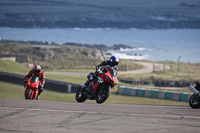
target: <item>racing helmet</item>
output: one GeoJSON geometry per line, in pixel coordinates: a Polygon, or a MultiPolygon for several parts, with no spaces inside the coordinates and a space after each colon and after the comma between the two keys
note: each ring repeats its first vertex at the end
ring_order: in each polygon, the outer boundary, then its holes
{"type": "Polygon", "coordinates": [[[110,58],[110,66],[112,67],[116,65],[118,65],[119,61],[119,59],[117,57],[113,56],[111,57],[110,58]]]}
{"type": "Polygon", "coordinates": [[[41,70],[41,66],[39,65],[35,65],[34,69],[36,74],[39,74],[41,70]]]}

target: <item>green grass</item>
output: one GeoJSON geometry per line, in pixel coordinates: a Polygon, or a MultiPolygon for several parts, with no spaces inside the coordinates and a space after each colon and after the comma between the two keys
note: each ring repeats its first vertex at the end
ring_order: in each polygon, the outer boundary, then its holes
{"type": "MultiPolygon", "coordinates": [[[[184,102],[180,102],[164,100],[154,99],[146,98],[134,97],[128,96],[124,96],[116,94],[117,90],[118,89],[114,89],[111,94],[110,96],[105,103],[109,103],[124,104],[137,104],[156,105],[164,105],[183,106],[188,106],[188,103],[184,102]]],[[[12,84],[13,83],[0,82],[0,91],[1,91],[0,95],[0,99],[24,99],[24,88],[22,85],[12,84]]],[[[46,90],[41,94],[40,99],[41,100],[60,101],[71,101],[76,102],[75,97],[75,93],[62,93],[51,91],[46,90]]],[[[95,103],[95,101],[88,100],[85,102],[90,102],[95,103]]]]}
{"type": "Polygon", "coordinates": [[[119,71],[125,71],[130,70],[128,71],[132,70],[136,70],[141,68],[144,66],[135,63],[131,60],[127,60],[121,59],[118,68],[119,66],[119,71]]]}
{"type": "Polygon", "coordinates": [[[77,76],[65,75],[51,74],[46,74],[46,78],[49,79],[57,80],[62,81],[69,82],[77,84],[81,84],[85,83],[86,79],[87,81],[86,75],[84,76],[77,76]]]}
{"type": "MultiPolygon", "coordinates": [[[[111,95],[109,98],[106,102],[107,103],[115,103],[136,104],[141,104],[162,105],[173,105],[184,106],[188,106],[188,104],[184,102],[180,102],[165,100],[161,100],[148,98],[134,97],[118,95],[117,92],[117,85],[114,90],[113,89],[111,95]]],[[[189,64],[192,69],[190,73],[183,71],[182,69],[178,72],[169,72],[171,71],[163,72],[158,72],[146,74],[123,75],[118,75],[118,77],[123,78],[130,78],[130,77],[138,79],[138,78],[145,79],[145,78],[150,79],[154,78],[171,79],[175,75],[179,75],[178,79],[182,79],[187,77],[188,76],[192,77],[196,75],[196,77],[200,77],[199,72],[199,70],[197,70],[198,65],[192,66],[195,64],[189,64]],[[196,71],[197,73],[194,72],[196,71]]],[[[0,83],[0,98],[17,99],[24,99],[24,90],[23,86],[18,85],[9,83],[1,82],[0,83]]],[[[10,61],[2,60],[0,60],[0,70],[3,71],[11,72],[20,74],[24,74],[24,75],[28,73],[29,69],[18,63],[10,61]]],[[[75,94],[62,93],[51,91],[46,90],[42,93],[41,98],[41,100],[47,100],[66,101],[75,101],[75,94]]],[[[83,84],[86,80],[86,76],[78,76],[62,75],[50,74],[46,74],[46,78],[51,79],[69,82],[79,84],[83,84]]],[[[177,90],[175,89],[172,91],[189,92],[190,92],[187,87],[185,88],[181,88],[177,90]]],[[[134,87],[154,88],[154,86],[140,86],[142,85],[135,86],[134,84],[134,87]]],[[[81,73],[84,70],[84,72],[90,71],[90,69],[82,69],[78,69],[81,73]]],[[[121,83],[118,85],[133,86],[128,84],[122,83],[121,83]]],[[[164,89],[165,91],[165,88],[155,88],[158,89],[164,89]]],[[[74,70],[72,71],[77,71],[77,69],[72,69],[74,70]]],[[[88,102],[96,102],[94,101],[89,101],[88,99],[88,102]]],[[[184,63],[180,65],[184,66],[184,63]]],[[[174,64],[170,63],[168,63],[172,65],[174,64]]],[[[176,65],[175,63],[174,66],[176,65]]]]}
{"type": "Polygon", "coordinates": [[[12,73],[23,74],[27,74],[29,71],[29,69],[21,64],[19,63],[8,60],[1,60],[0,58],[0,71],[11,72],[12,73]]]}
{"type": "Polygon", "coordinates": [[[180,80],[178,81],[182,80],[189,81],[199,80],[200,74],[200,63],[195,64],[185,63],[180,63],[180,68],[178,72],[178,64],[173,62],[156,62],[154,63],[159,63],[167,65],[172,66],[172,70],[162,71],[155,72],[143,74],[135,74],[119,75],[120,78],[130,78],[138,80],[144,79],[147,80],[151,80],[151,81],[155,79],[160,80],[180,80]]]}
{"type": "MultiPolygon", "coordinates": [[[[13,83],[0,82],[0,92],[1,90],[0,97],[2,99],[24,99],[24,90],[25,90],[23,86],[22,85],[12,84],[13,83]]],[[[70,93],[62,93],[51,91],[45,90],[41,95],[40,99],[42,100],[46,100],[61,101],[75,101],[74,96],[74,94],[70,93]]]]}
{"type": "MultiPolygon", "coordinates": [[[[119,75],[117,76],[121,79],[128,79],[141,80],[145,80],[150,81],[151,84],[149,86],[139,85],[127,85],[130,86],[148,88],[154,89],[155,88],[161,90],[169,90],[183,92],[192,92],[187,88],[189,87],[170,87],[155,87],[152,83],[156,80],[162,80],[179,81],[184,81],[191,82],[191,83],[197,80],[199,80],[200,76],[200,63],[193,64],[189,63],[182,63],[181,61],[179,68],[180,68],[178,72],[178,63],[172,62],[156,62],[154,63],[159,63],[167,65],[172,66],[173,69],[171,70],[154,72],[150,73],[140,74],[135,74],[119,75]]],[[[128,84],[123,84],[126,85],[128,84]]]]}
{"type": "Polygon", "coordinates": [[[45,71],[50,71],[63,72],[86,72],[84,73],[88,72],[92,72],[96,69],[42,69],[45,71]]]}
{"type": "MultiPolygon", "coordinates": [[[[120,63],[118,67],[119,67],[119,71],[127,71],[127,69],[130,70],[136,70],[141,68],[144,67],[140,65],[133,62],[134,61],[128,60],[120,60],[120,63]]],[[[84,68],[74,69],[45,69],[43,70],[50,71],[65,72],[67,71],[74,72],[91,72],[95,71],[95,67],[97,66],[93,66],[93,68],[87,68],[89,69],[84,68]]],[[[96,64],[98,64],[97,62],[96,64]]],[[[100,62],[99,63],[100,65],[100,62]]]]}
{"type": "Polygon", "coordinates": [[[179,106],[188,106],[188,103],[186,102],[181,102],[166,100],[156,99],[148,98],[136,97],[130,96],[126,96],[115,94],[114,95],[114,91],[110,96],[108,100],[107,99],[106,103],[116,103],[120,104],[118,103],[123,104],[137,104],[152,105],[164,105],[179,106]]]}

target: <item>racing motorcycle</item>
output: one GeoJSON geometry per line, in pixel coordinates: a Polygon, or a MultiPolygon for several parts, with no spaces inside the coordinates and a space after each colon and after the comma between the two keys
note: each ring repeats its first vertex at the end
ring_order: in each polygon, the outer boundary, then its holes
{"type": "Polygon", "coordinates": [[[194,94],[191,96],[189,100],[189,104],[191,108],[196,109],[200,108],[200,91],[199,93],[200,89],[200,82],[196,81],[194,86],[190,86],[189,88],[194,94]]]}
{"type": "Polygon", "coordinates": [[[88,99],[92,100],[96,100],[96,103],[100,104],[106,101],[110,94],[112,88],[114,88],[114,86],[118,84],[119,80],[118,82],[117,76],[117,72],[113,67],[107,66],[103,66],[98,69],[98,74],[97,78],[93,79],[86,88],[81,87],[77,90],[76,94],[76,98],[75,96],[77,102],[83,102],[88,99]]]}
{"type": "Polygon", "coordinates": [[[26,90],[25,88],[25,99],[35,100],[39,100],[39,98],[38,94],[39,90],[38,87],[40,87],[41,83],[38,76],[31,76],[28,80],[25,86],[26,90]]]}

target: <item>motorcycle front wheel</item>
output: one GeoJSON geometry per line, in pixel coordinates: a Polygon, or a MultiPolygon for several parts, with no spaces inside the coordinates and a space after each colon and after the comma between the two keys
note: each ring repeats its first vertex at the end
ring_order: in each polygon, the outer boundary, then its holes
{"type": "Polygon", "coordinates": [[[32,92],[31,90],[26,90],[28,91],[26,95],[25,94],[25,99],[33,99],[31,98],[32,92]]]}
{"type": "Polygon", "coordinates": [[[111,86],[107,86],[104,88],[102,88],[98,90],[97,91],[96,103],[101,104],[106,101],[110,94],[111,90],[111,86]]]}
{"type": "Polygon", "coordinates": [[[195,94],[194,94],[190,97],[189,102],[189,104],[191,108],[196,109],[200,108],[200,96],[195,94]]]}
{"type": "Polygon", "coordinates": [[[87,98],[86,94],[85,93],[82,88],[81,86],[77,91],[76,94],[75,99],[76,97],[76,101],[81,103],[85,101],[87,98]]]}

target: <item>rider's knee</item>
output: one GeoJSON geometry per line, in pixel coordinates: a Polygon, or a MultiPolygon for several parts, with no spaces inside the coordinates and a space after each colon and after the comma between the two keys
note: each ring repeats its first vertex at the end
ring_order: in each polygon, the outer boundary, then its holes
{"type": "Polygon", "coordinates": [[[92,79],[93,81],[93,73],[91,72],[90,71],[87,75],[87,79],[91,81],[92,79]]]}

